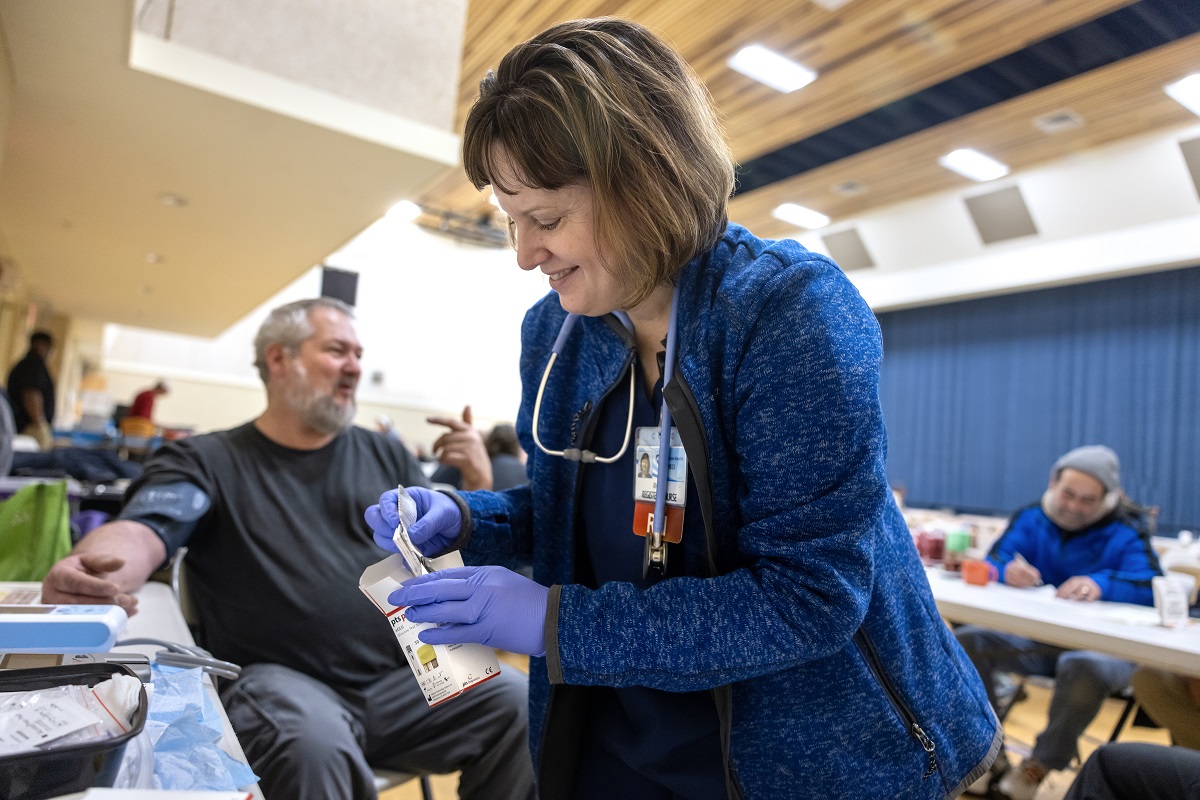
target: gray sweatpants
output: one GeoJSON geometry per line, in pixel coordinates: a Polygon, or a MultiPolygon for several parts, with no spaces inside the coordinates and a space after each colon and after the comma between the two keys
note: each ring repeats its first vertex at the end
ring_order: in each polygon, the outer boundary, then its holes
{"type": "Polygon", "coordinates": [[[443,774],[461,770],[459,796],[465,800],[484,798],[532,799],[535,795],[528,740],[527,676],[507,666],[499,676],[435,708],[429,708],[410,670],[398,669],[362,690],[334,689],[310,677],[280,665],[258,664],[244,668],[240,678],[222,689],[221,696],[231,723],[268,800],[376,800],[371,766],[415,773],[443,774]]]}

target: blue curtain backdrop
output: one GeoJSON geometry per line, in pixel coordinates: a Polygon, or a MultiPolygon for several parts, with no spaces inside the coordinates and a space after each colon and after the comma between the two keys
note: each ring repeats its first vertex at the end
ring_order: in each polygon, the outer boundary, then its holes
{"type": "Polygon", "coordinates": [[[885,350],[881,379],[881,397],[889,435],[888,474],[893,485],[903,485],[912,505],[946,506],[1005,514],[1038,499],[1047,484],[1049,467],[1060,454],[1081,444],[1108,444],[1120,455],[1124,488],[1139,503],[1161,506],[1160,528],[1165,532],[1187,527],[1200,532],[1200,266],[1184,269],[879,315],[885,350]]]}

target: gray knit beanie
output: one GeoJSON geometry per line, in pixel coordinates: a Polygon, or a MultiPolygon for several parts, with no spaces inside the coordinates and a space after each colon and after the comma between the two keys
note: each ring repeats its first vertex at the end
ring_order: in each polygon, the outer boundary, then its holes
{"type": "Polygon", "coordinates": [[[1063,469],[1070,468],[1083,472],[1097,479],[1108,493],[1120,489],[1119,459],[1113,449],[1100,445],[1089,445],[1071,450],[1056,461],[1051,472],[1051,477],[1056,480],[1063,469]]]}

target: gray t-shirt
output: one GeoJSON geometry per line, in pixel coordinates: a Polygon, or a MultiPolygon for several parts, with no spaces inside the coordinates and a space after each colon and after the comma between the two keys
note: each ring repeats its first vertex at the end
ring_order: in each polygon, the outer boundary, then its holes
{"type": "Polygon", "coordinates": [[[399,484],[425,486],[428,482],[415,460],[395,439],[353,427],[319,450],[294,450],[274,443],[249,423],[234,429],[180,440],[159,449],[127,494],[130,500],[121,516],[148,522],[163,538],[169,554],[185,544],[188,587],[200,618],[200,639],[215,656],[244,665],[265,662],[285,665],[332,685],[359,687],[405,663],[384,616],[360,592],[357,585],[362,569],[388,555],[375,544],[362,514],[383,492],[399,484]],[[197,486],[212,502],[189,533],[186,525],[159,525],[144,499],[170,492],[145,492],[148,487],[197,486]]]}

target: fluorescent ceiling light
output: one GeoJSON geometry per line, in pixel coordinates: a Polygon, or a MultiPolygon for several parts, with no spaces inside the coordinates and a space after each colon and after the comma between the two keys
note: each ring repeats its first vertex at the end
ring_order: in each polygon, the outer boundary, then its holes
{"type": "Polygon", "coordinates": [[[955,150],[938,159],[939,163],[944,167],[973,180],[982,182],[1001,177],[1009,173],[1009,167],[975,150],[965,148],[955,150]]]}
{"type": "Polygon", "coordinates": [[[387,218],[398,222],[405,223],[413,222],[419,217],[422,212],[420,206],[413,202],[408,200],[401,200],[392,206],[386,213],[387,218]]]}
{"type": "Polygon", "coordinates": [[[789,93],[810,83],[817,77],[817,73],[761,45],[753,44],[741,49],[730,58],[727,63],[733,69],[783,93],[789,93]]]}
{"type": "Polygon", "coordinates": [[[1164,87],[1166,93],[1194,114],[1200,116],[1200,73],[1195,73],[1164,87]]]}
{"type": "Polygon", "coordinates": [[[783,203],[772,212],[774,217],[795,226],[812,230],[822,228],[830,224],[831,220],[828,216],[794,203],[783,203]]]}

